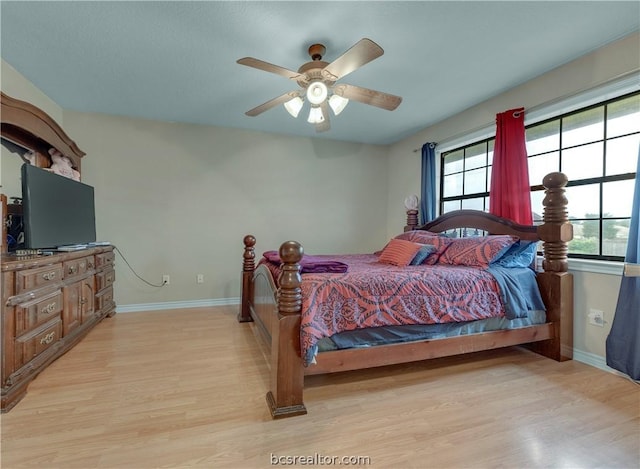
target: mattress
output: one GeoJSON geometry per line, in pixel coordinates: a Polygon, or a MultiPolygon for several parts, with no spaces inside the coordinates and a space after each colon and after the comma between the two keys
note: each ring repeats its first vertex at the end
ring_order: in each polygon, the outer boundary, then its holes
{"type": "MultiPolygon", "coordinates": [[[[433,326],[429,332],[423,331],[418,334],[459,334],[481,327],[496,327],[509,321],[504,307],[509,296],[503,290],[505,282],[499,282],[489,270],[477,267],[442,265],[395,266],[381,263],[375,254],[316,256],[347,264],[349,271],[342,273],[314,273],[302,274],[302,299],[300,344],[305,366],[313,363],[323,340],[323,347],[367,346],[379,340],[408,340],[401,337],[412,328],[396,329],[402,326],[433,326]],[[364,340],[358,331],[368,330],[369,338],[364,340]],[[483,325],[473,322],[495,319],[483,325]],[[347,345],[354,340],[356,345],[347,345]]],[[[521,293],[537,292],[537,298],[519,302],[534,312],[544,310],[535,281],[535,275],[529,268],[519,268],[517,281],[505,283],[520,288],[528,279],[529,287],[514,297],[521,298],[521,293]]],[[[264,261],[276,280],[279,274],[279,265],[264,261]]],[[[514,317],[528,321],[529,311],[516,311],[514,317]]],[[[512,272],[507,272],[509,279],[512,272]]]]}

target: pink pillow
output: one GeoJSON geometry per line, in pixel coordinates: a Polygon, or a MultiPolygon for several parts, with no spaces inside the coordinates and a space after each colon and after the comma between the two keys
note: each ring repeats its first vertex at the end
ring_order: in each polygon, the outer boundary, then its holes
{"type": "Polygon", "coordinates": [[[398,239],[391,239],[389,243],[385,247],[380,255],[379,262],[400,266],[407,266],[416,255],[422,246],[420,244],[398,239]]]}
{"type": "Polygon", "coordinates": [[[433,253],[428,256],[426,260],[422,262],[422,265],[433,265],[437,263],[439,258],[447,248],[451,242],[451,239],[432,232],[426,231],[415,230],[403,233],[395,237],[395,239],[403,239],[417,243],[431,245],[437,249],[433,253]]]}
{"type": "Polygon", "coordinates": [[[404,232],[394,237],[398,239],[416,242],[426,244],[422,241],[426,238],[438,237],[439,235],[433,232],[421,230],[414,230],[410,231],[404,232]]]}
{"type": "Polygon", "coordinates": [[[507,235],[490,235],[482,237],[452,238],[448,247],[438,260],[438,264],[461,265],[468,266],[487,267],[492,261],[500,256],[514,244],[519,238],[507,235]]]}

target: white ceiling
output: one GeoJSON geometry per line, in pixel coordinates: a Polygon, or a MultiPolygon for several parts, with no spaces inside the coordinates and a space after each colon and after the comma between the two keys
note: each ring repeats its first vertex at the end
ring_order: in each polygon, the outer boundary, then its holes
{"type": "Polygon", "coordinates": [[[367,143],[386,144],[398,141],[467,108],[626,35],[640,29],[640,1],[560,1],[436,2],[356,1],[352,2],[292,1],[101,2],[15,2],[2,0],[1,7],[1,57],[63,108],[168,121],[203,124],[367,143]],[[352,101],[341,115],[331,119],[332,130],[317,135],[303,113],[295,120],[280,106],[253,118],[243,112],[288,91],[299,89],[297,84],[283,77],[237,64],[236,59],[250,56],[293,70],[309,60],[307,46],[319,42],[328,48],[324,60],[331,62],[364,36],[383,47],[385,54],[339,81],[404,97],[397,110],[388,111],[352,101]]]}

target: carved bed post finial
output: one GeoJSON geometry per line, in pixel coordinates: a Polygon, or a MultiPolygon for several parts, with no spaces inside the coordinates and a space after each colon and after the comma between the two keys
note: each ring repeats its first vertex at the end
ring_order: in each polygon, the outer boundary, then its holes
{"type": "Polygon", "coordinates": [[[255,237],[251,235],[246,235],[243,240],[245,247],[243,255],[243,272],[253,272],[255,268],[255,250],[254,248],[256,241],[255,237]]]}
{"type": "Polygon", "coordinates": [[[416,229],[418,225],[418,210],[417,210],[410,209],[406,211],[407,217],[407,224],[404,228],[405,233],[406,231],[412,231],[416,229]]]}
{"type": "Polygon", "coordinates": [[[414,194],[405,198],[404,203],[406,210],[407,220],[407,224],[404,228],[404,232],[416,230],[418,226],[418,207],[419,201],[418,196],[414,194]]]}
{"type": "Polygon", "coordinates": [[[573,237],[573,226],[568,222],[567,201],[564,188],[567,184],[568,180],[565,174],[558,172],[553,172],[544,177],[543,184],[546,189],[546,195],[542,202],[544,206],[543,225],[538,227],[538,234],[544,242],[544,252],[543,269],[548,272],[568,272],[568,264],[567,255],[568,249],[567,244],[573,237]]]}
{"type": "Polygon", "coordinates": [[[256,238],[251,235],[246,235],[243,240],[244,246],[241,292],[241,297],[240,310],[237,318],[239,322],[248,322],[252,321],[250,310],[250,302],[253,298],[252,290],[253,286],[252,278],[255,267],[255,251],[254,247],[256,243],[256,238]]]}
{"type": "Polygon", "coordinates": [[[279,279],[279,288],[278,307],[280,314],[284,315],[294,313],[300,313],[302,301],[301,288],[300,262],[303,255],[303,249],[301,245],[294,241],[287,241],[280,246],[279,255],[283,263],[281,268],[282,270],[279,279]]]}

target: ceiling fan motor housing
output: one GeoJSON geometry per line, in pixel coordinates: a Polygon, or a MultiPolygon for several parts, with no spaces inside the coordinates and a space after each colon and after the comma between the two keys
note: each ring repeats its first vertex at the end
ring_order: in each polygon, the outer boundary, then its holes
{"type": "Polygon", "coordinates": [[[330,86],[333,82],[325,79],[321,72],[329,63],[323,61],[317,60],[319,61],[314,61],[308,62],[302,65],[298,70],[301,75],[300,79],[297,80],[297,82],[301,87],[306,88],[311,82],[318,81],[323,81],[326,85],[330,86]]]}

